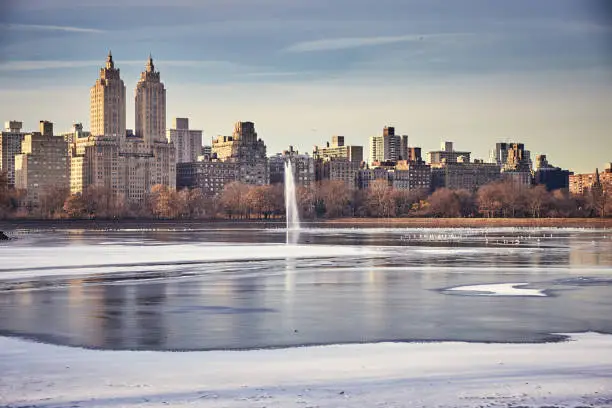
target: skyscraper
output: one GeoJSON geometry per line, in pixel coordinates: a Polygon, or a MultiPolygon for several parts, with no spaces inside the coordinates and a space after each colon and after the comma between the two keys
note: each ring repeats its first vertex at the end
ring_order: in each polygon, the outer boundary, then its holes
{"type": "Polygon", "coordinates": [[[155,72],[152,60],[150,57],[135,90],[137,135],[127,135],[125,127],[125,88],[109,52],[105,68],[100,69],[100,77],[92,88],[91,94],[92,131],[90,136],[74,138],[71,148],[71,193],[81,193],[92,185],[106,190],[116,201],[142,202],[151,191],[151,187],[157,184],[167,185],[174,189],[176,185],[176,162],[174,144],[165,140],[165,90],[159,79],[159,72],[155,72]]]}
{"type": "Polygon", "coordinates": [[[167,130],[166,136],[168,141],[174,143],[176,150],[176,163],[196,162],[199,155],[202,155],[202,130],[197,130],[189,129],[189,118],[174,118],[172,128],[167,130]]]}
{"type": "Polygon", "coordinates": [[[371,165],[375,162],[380,162],[406,160],[408,159],[408,136],[404,135],[400,136],[395,134],[395,127],[386,126],[382,129],[384,134],[370,137],[370,151],[369,164],[371,165]]]}
{"type": "Polygon", "coordinates": [[[109,51],[106,61],[105,67],[101,68],[99,77],[90,90],[90,112],[91,134],[94,136],[105,136],[114,137],[118,139],[124,137],[126,128],[126,94],[124,82],[120,77],[120,70],[115,68],[111,52],[109,51]]]}
{"type": "Polygon", "coordinates": [[[165,140],[166,121],[166,92],[163,84],[160,79],[160,73],[155,71],[153,61],[151,55],[149,58],[137,84],[135,92],[135,135],[144,140],[146,144],[151,144],[156,141],[161,141],[165,140]]]}
{"type": "Polygon", "coordinates": [[[0,133],[0,172],[6,172],[8,177],[8,182],[9,186],[14,186],[15,182],[15,155],[20,154],[23,139],[25,135],[22,131],[22,122],[18,121],[9,121],[5,123],[5,130],[0,133]]]}

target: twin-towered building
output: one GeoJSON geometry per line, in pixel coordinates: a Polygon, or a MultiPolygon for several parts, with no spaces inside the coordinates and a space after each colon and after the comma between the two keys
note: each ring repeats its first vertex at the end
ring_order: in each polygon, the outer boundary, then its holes
{"type": "Polygon", "coordinates": [[[135,88],[135,131],[131,132],[126,129],[126,88],[119,69],[115,67],[112,55],[109,51],[106,62],[90,92],[90,110],[91,132],[87,137],[75,137],[70,147],[70,190],[72,194],[80,194],[89,186],[94,186],[105,190],[117,200],[125,202],[138,202],[143,200],[154,185],[160,184],[175,188],[176,184],[176,152],[174,144],[166,139],[166,90],[150,56],[135,88]]]}

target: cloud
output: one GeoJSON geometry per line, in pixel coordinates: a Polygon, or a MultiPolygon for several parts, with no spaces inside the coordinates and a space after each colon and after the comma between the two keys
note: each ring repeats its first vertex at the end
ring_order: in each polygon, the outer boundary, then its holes
{"type": "Polygon", "coordinates": [[[0,27],[10,30],[33,31],[60,31],[64,32],[85,33],[102,33],[105,31],[99,29],[68,26],[46,25],[17,24],[0,24],[0,27]]]}
{"type": "Polygon", "coordinates": [[[406,42],[422,42],[434,39],[438,41],[442,39],[452,40],[456,40],[462,37],[475,35],[470,33],[438,33],[436,34],[416,34],[396,36],[351,37],[341,38],[334,38],[300,42],[294,44],[286,48],[285,51],[292,52],[308,52],[327,51],[349,49],[382,45],[406,42]]]}
{"type": "Polygon", "coordinates": [[[11,61],[0,63],[0,71],[31,71],[35,70],[58,69],[80,68],[100,65],[101,66],[103,65],[103,61],[62,61],[42,60],[38,61],[34,60],[28,61],[11,61]]]}
{"type": "MultiPolygon", "coordinates": [[[[104,59],[97,60],[33,60],[9,61],[0,63],[0,71],[27,71],[57,69],[86,68],[95,66],[100,68],[105,64],[104,59]]],[[[229,69],[238,67],[238,65],[228,61],[200,60],[153,60],[157,67],[180,67],[187,68],[191,67],[200,68],[218,68],[229,69]]],[[[116,67],[140,65],[144,66],[146,62],[146,57],[141,60],[115,60],[116,67]]]]}

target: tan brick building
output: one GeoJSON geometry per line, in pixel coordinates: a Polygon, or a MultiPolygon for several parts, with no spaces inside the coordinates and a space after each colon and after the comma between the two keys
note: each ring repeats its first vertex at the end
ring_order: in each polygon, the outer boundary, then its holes
{"type": "Polygon", "coordinates": [[[27,191],[22,203],[28,208],[38,208],[47,195],[51,194],[55,191],[63,190],[67,191],[69,187],[68,145],[63,137],[53,136],[52,123],[44,121],[40,121],[40,131],[25,135],[22,145],[21,154],[15,155],[15,188],[27,191]]]}

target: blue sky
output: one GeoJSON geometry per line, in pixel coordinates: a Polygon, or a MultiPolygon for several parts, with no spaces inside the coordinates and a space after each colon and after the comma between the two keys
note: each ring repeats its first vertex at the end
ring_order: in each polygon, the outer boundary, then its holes
{"type": "MultiPolygon", "coordinates": [[[[442,140],[453,140],[458,149],[474,151],[472,156],[486,158],[495,141],[520,140],[535,154],[546,153],[552,163],[583,173],[612,160],[612,4],[605,0],[427,0],[309,0],[173,0],[107,0],[103,2],[68,0],[0,0],[0,119],[22,119],[31,130],[41,118],[55,122],[57,131],[68,130],[73,121],[89,122],[89,90],[110,48],[131,96],[150,51],[167,89],[169,126],[173,116],[188,116],[193,127],[203,129],[206,141],[218,134],[230,134],[234,121],[251,119],[272,154],[293,144],[303,152],[337,134],[345,135],[349,143],[367,145],[367,137],[378,133],[385,124],[394,125],[400,133],[409,135],[410,143],[428,150],[437,148],[442,140]]],[[[133,97],[128,98],[128,126],[133,126],[133,97]]]]}

